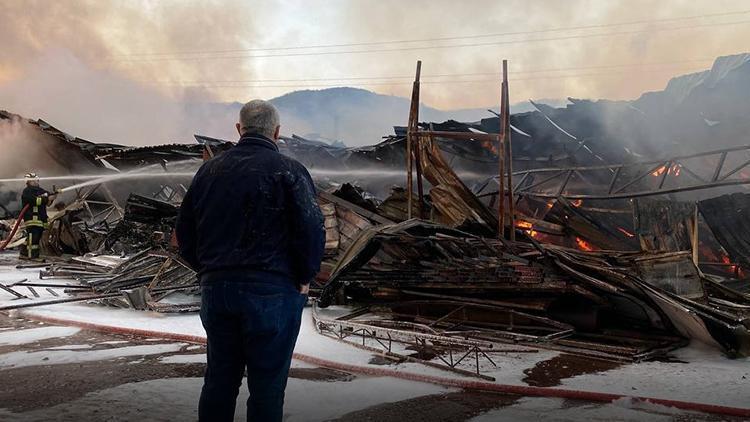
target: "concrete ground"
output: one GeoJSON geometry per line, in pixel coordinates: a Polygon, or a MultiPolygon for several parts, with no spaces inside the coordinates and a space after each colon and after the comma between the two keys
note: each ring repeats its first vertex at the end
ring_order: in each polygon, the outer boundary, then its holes
{"type": "MultiPolygon", "coordinates": [[[[205,347],[201,345],[94,332],[71,327],[49,325],[0,313],[0,421],[188,421],[197,419],[197,402],[205,366],[205,347]]],[[[741,420],[704,414],[690,413],[655,405],[636,405],[626,402],[602,404],[567,400],[525,397],[454,389],[384,377],[371,377],[307,365],[295,361],[291,370],[285,409],[285,421],[389,421],[548,420],[552,421],[599,420],[638,421],[741,420]]],[[[612,370],[614,365],[589,365],[572,356],[542,362],[526,374],[528,385],[556,385],[560,379],[578,374],[612,370]]],[[[245,420],[244,403],[248,393],[243,388],[238,399],[236,420],[245,420]]]]}

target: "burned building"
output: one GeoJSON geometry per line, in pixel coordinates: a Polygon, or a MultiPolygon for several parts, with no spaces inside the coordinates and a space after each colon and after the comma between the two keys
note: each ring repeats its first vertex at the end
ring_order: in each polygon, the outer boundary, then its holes
{"type": "MultiPolygon", "coordinates": [[[[414,347],[434,352],[454,370],[453,353],[480,355],[490,344],[501,343],[559,350],[595,358],[631,361],[649,359],[696,340],[715,346],[731,357],[750,355],[750,323],[747,270],[750,265],[747,228],[750,147],[730,143],[747,124],[742,105],[720,103],[723,95],[748,81],[748,56],[720,58],[710,72],[675,79],[664,91],[627,102],[570,100],[568,107],[556,109],[535,103],[536,111],[518,114],[505,113],[476,122],[420,122],[418,118],[418,80],[409,123],[373,146],[348,148],[293,136],[280,139],[280,151],[305,163],[319,188],[319,203],[325,217],[326,252],[322,270],[317,279],[315,323],[321,333],[372,345],[416,339],[414,347]],[[332,320],[318,311],[333,304],[350,306],[352,311],[332,320]]],[[[59,253],[96,254],[51,262],[43,275],[76,277],[78,298],[96,298],[111,305],[172,312],[197,310],[194,296],[178,304],[162,300],[170,295],[196,292],[196,275],[174,254],[173,224],[192,172],[204,161],[233,146],[231,142],[198,135],[194,143],[137,148],[88,142],[68,135],[41,121],[31,122],[4,113],[4,119],[33,131],[35,146],[60,160],[44,172],[57,175],[98,175],[76,192],[74,200],[60,212],[59,232],[50,235],[49,248],[59,253]],[[159,176],[125,183],[105,176],[140,173],[159,176]]],[[[9,216],[16,211],[10,198],[4,201],[9,216]]]]}

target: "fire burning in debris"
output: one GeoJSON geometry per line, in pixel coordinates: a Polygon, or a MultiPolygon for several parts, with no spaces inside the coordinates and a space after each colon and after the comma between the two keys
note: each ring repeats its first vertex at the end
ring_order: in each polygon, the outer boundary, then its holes
{"type": "Polygon", "coordinates": [[[532,229],[533,225],[532,223],[527,221],[520,220],[516,222],[516,227],[524,230],[525,233],[532,237],[536,238],[540,235],[537,231],[532,229]]]}
{"type": "Polygon", "coordinates": [[[733,263],[728,255],[724,254],[725,255],[722,255],[721,259],[724,264],[727,264],[727,268],[730,273],[735,274],[739,277],[743,279],[744,275],[741,269],[737,265],[733,263]]]}
{"type": "Polygon", "coordinates": [[[662,166],[652,172],[652,176],[657,177],[657,176],[661,176],[667,169],[667,167],[666,166],[662,166]]]}
{"type": "Polygon", "coordinates": [[[516,222],[516,227],[523,229],[530,229],[533,227],[532,223],[526,221],[520,220],[516,222]]]}
{"type": "Polygon", "coordinates": [[[584,240],[579,237],[576,237],[576,242],[577,246],[580,250],[589,251],[595,250],[594,249],[591,244],[584,240]]]}
{"type": "Polygon", "coordinates": [[[481,145],[486,149],[496,155],[498,154],[498,147],[493,142],[489,141],[481,141],[481,145]]]}
{"type": "Polygon", "coordinates": [[[681,171],[681,164],[675,164],[670,166],[663,165],[652,172],[652,176],[657,177],[662,175],[666,172],[675,176],[679,176],[681,171]]]}

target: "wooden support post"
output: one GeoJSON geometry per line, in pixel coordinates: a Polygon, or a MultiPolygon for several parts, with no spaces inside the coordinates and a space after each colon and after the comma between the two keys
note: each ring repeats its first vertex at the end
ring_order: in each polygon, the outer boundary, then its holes
{"type": "Polygon", "coordinates": [[[425,219],[424,195],[422,175],[421,150],[420,144],[422,143],[422,135],[418,135],[414,137],[414,145],[413,143],[415,165],[417,181],[418,201],[418,215],[420,219],[425,219]]]}
{"type": "Polygon", "coordinates": [[[412,92],[409,117],[407,128],[406,162],[407,172],[407,215],[408,219],[412,219],[412,211],[413,179],[412,175],[414,150],[413,144],[417,136],[416,132],[418,128],[419,90],[419,84],[421,69],[421,61],[417,61],[416,74],[412,92]]]}
{"type": "Polygon", "coordinates": [[[498,157],[498,182],[499,186],[498,191],[498,236],[500,239],[504,239],[505,217],[505,139],[506,135],[505,131],[504,116],[507,114],[505,98],[505,83],[504,80],[501,84],[500,116],[499,121],[500,133],[498,137],[498,149],[497,153],[498,157]]]}
{"type": "Polygon", "coordinates": [[[507,60],[503,60],[502,64],[503,72],[503,83],[505,103],[505,113],[503,118],[507,159],[507,181],[509,193],[508,196],[508,202],[510,234],[510,240],[515,242],[515,209],[513,176],[512,149],[512,135],[510,125],[509,81],[508,81],[507,60]]]}
{"type": "Polygon", "coordinates": [[[699,261],[699,242],[698,219],[698,208],[696,202],[695,206],[692,221],[691,234],[692,256],[693,261],[696,267],[698,267],[699,261]]]}

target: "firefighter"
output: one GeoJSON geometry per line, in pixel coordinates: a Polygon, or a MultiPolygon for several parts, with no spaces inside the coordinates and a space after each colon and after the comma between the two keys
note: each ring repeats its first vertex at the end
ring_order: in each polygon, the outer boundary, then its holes
{"type": "Polygon", "coordinates": [[[40,259],[40,243],[42,235],[48,223],[47,210],[47,206],[53,203],[58,193],[50,193],[39,186],[39,180],[37,175],[33,173],[25,174],[26,186],[22,193],[22,208],[28,205],[28,208],[23,216],[26,239],[25,247],[21,247],[21,259],[40,259]]]}

